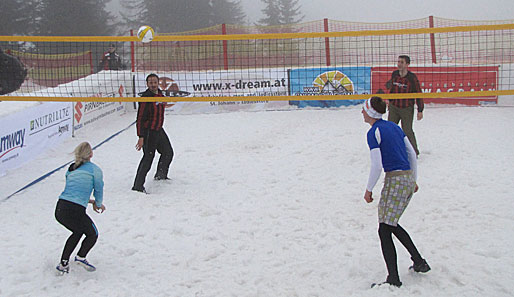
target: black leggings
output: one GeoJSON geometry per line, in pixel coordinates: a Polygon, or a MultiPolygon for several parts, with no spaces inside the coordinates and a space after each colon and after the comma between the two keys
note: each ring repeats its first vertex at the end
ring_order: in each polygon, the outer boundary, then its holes
{"type": "Polygon", "coordinates": [[[385,260],[389,276],[388,277],[392,280],[399,280],[397,265],[397,256],[395,247],[392,238],[392,234],[394,234],[411,255],[411,259],[416,263],[420,262],[422,258],[409,235],[399,224],[396,227],[388,225],[384,223],[380,223],[379,226],[379,231],[378,231],[381,242],[381,246],[384,259],[385,260]]]}
{"type": "Polygon", "coordinates": [[[83,234],[87,235],[86,236],[82,243],[77,255],[85,258],[88,253],[95,244],[98,237],[98,232],[96,227],[90,217],[86,214],[86,210],[83,206],[63,199],[59,199],[56,206],[55,215],[56,220],[69,230],[73,232],[72,233],[66,242],[61,258],[61,260],[69,260],[71,254],[78,244],[83,234]]]}

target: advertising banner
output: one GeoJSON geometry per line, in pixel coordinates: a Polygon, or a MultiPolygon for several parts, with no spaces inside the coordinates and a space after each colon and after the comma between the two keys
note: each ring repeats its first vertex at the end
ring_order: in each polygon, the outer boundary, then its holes
{"type": "MultiPolygon", "coordinates": [[[[159,82],[160,88],[167,96],[178,97],[185,96],[189,97],[202,96],[210,97],[227,96],[235,96],[234,101],[222,102],[177,102],[166,110],[176,113],[204,113],[230,111],[251,110],[266,110],[283,109],[288,107],[287,101],[266,101],[266,96],[280,96],[288,94],[288,78],[287,70],[281,69],[244,69],[246,70],[208,71],[164,73],[158,73],[160,80],[159,82]],[[236,99],[242,96],[262,96],[262,100],[245,102],[236,99]]],[[[146,90],[145,74],[140,74],[136,76],[136,93],[138,94],[146,90]]]]}
{"type": "Polygon", "coordinates": [[[71,137],[72,129],[72,104],[64,102],[49,102],[29,108],[9,116],[0,118],[0,176],[5,174],[9,170],[14,169],[34,159],[44,152],[58,144],[65,139],[71,137]]]}
{"type": "MultiPolygon", "coordinates": [[[[111,115],[120,114],[125,111],[125,104],[121,102],[74,102],[74,130],[76,131],[101,119],[111,115]]],[[[114,92],[109,94],[99,93],[90,97],[123,97],[125,90],[124,86],[120,85],[118,88],[118,92],[114,92]]]]}
{"type": "MultiPolygon", "coordinates": [[[[290,94],[298,96],[327,95],[341,95],[370,94],[371,67],[340,67],[338,68],[326,68],[296,69],[290,70],[290,94]]],[[[299,107],[305,107],[309,106],[316,107],[336,107],[360,104],[364,100],[308,100],[306,101],[290,101],[290,105],[295,105],[299,107]]]]}
{"type": "MultiPolygon", "coordinates": [[[[435,93],[496,90],[497,85],[499,66],[457,66],[455,67],[409,67],[409,71],[413,72],[418,78],[423,93],[435,93]]],[[[430,98],[424,99],[425,103],[464,104],[469,105],[492,104],[497,104],[497,96],[491,96],[489,97],[471,97],[449,98],[430,98]]],[[[390,93],[386,88],[386,83],[391,77],[392,72],[398,68],[395,67],[374,67],[372,70],[372,89],[375,94],[380,89],[386,93],[390,93]]]]}

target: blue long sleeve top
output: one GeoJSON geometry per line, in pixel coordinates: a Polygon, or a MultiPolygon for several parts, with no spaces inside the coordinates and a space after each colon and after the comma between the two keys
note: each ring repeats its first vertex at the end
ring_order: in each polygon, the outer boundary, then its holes
{"type": "Polygon", "coordinates": [[[95,198],[95,204],[97,207],[101,207],[103,200],[103,186],[104,186],[102,170],[95,164],[91,162],[82,163],[77,169],[73,169],[73,164],[71,165],[66,173],[66,182],[65,189],[58,198],[65,200],[87,207],[92,191],[95,198]]]}

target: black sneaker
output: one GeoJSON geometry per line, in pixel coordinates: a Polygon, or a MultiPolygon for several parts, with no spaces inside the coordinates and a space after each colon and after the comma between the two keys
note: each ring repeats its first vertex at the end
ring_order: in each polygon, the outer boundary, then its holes
{"type": "Polygon", "coordinates": [[[371,289],[372,288],[387,284],[388,285],[397,287],[401,287],[402,286],[402,282],[397,279],[392,280],[394,279],[387,277],[386,281],[381,283],[374,283],[371,285],[371,289]]]}
{"type": "Polygon", "coordinates": [[[143,188],[132,187],[132,191],[135,191],[140,192],[145,194],[149,194],[148,193],[143,186],[143,188]]]}
{"type": "Polygon", "coordinates": [[[170,178],[169,178],[165,176],[165,177],[160,176],[156,176],[155,175],[154,180],[170,180],[170,178]]]}
{"type": "Polygon", "coordinates": [[[416,272],[421,273],[425,273],[431,270],[430,266],[428,264],[425,259],[423,259],[419,262],[417,263],[413,262],[415,263],[408,269],[414,270],[416,272]]]}

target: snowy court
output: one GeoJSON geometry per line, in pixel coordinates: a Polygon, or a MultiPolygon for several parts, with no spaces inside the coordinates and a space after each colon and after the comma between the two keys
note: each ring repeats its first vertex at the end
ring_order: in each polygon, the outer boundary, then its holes
{"type": "MultiPolygon", "coordinates": [[[[365,296],[514,296],[514,167],[514,107],[455,107],[427,106],[424,119],[413,124],[420,150],[418,181],[420,188],[400,221],[432,268],[426,275],[407,271],[412,262],[399,242],[395,240],[402,288],[381,287],[370,289],[370,283],[385,281],[386,273],[377,232],[377,202],[366,204],[363,197],[370,164],[365,135],[370,126],[363,122],[360,107],[331,110],[308,110],[265,112],[244,112],[192,115],[166,115],[165,128],[176,152],[170,171],[171,181],[153,181],[156,159],[145,184],[150,195],[130,191],[141,154],[134,149],[137,139],[134,125],[96,150],[92,161],[102,168],[105,182],[104,197],[106,213],[96,214],[89,205],[88,213],[99,228],[99,240],[87,258],[98,270],[91,273],[73,264],[68,275],[56,276],[55,271],[65,241],[70,233],[53,219],[55,204],[65,184],[65,168],[4,202],[4,198],[42,175],[72,160],[72,151],[79,142],[88,141],[94,146],[135,120],[135,113],[131,112],[104,123],[102,129],[89,127],[33,162],[0,178],[0,264],[0,296],[365,296]]],[[[381,181],[373,190],[377,199],[381,187],[381,181]]]]}

